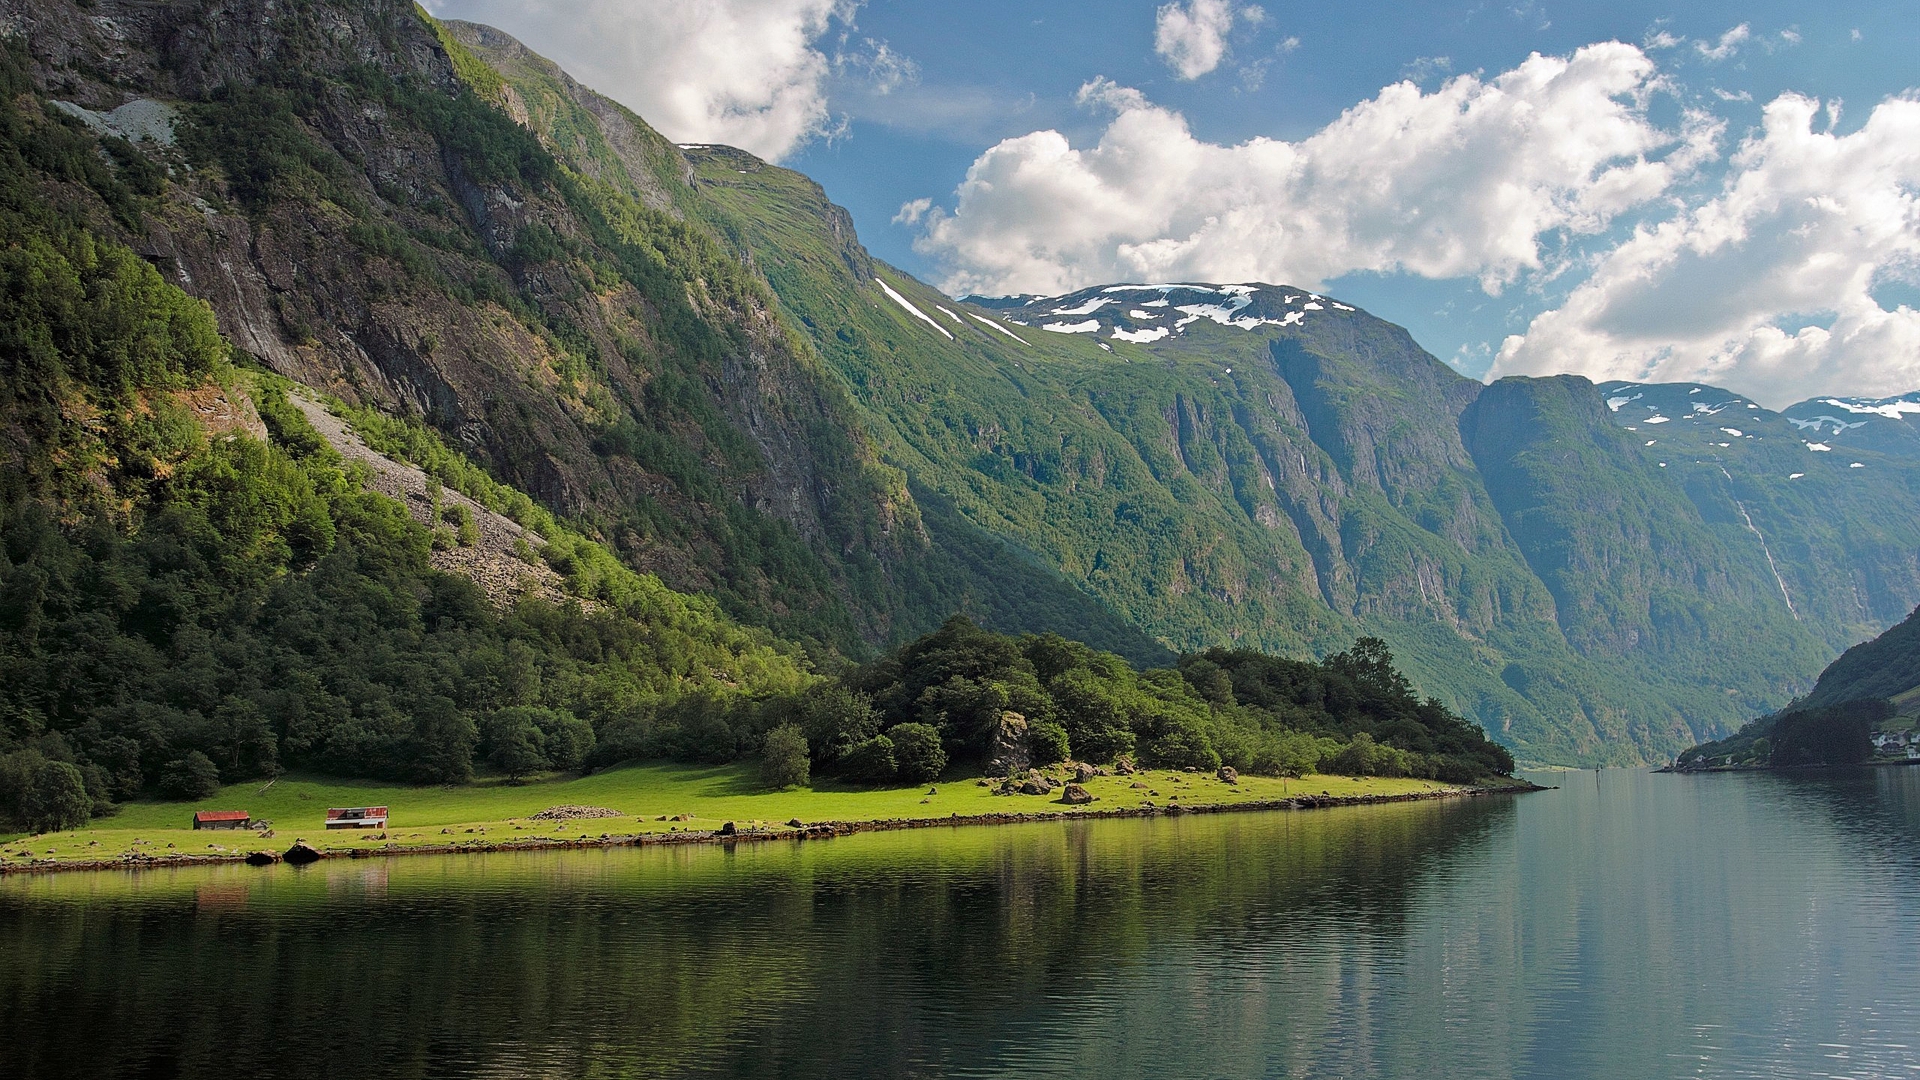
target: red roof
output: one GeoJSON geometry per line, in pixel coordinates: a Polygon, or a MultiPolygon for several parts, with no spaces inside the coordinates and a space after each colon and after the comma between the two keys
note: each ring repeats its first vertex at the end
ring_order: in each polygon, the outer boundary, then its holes
{"type": "Polygon", "coordinates": [[[234,821],[242,821],[250,819],[248,812],[241,810],[224,810],[220,811],[199,811],[195,813],[194,820],[201,822],[234,821]]]}

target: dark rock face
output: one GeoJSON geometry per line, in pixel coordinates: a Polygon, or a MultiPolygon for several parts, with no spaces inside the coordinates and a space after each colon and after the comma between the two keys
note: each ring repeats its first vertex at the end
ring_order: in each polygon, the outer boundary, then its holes
{"type": "Polygon", "coordinates": [[[1020,790],[1023,794],[1034,795],[1047,795],[1054,789],[1053,781],[1037,770],[1029,769],[1025,780],[1020,786],[1020,790]]]}
{"type": "Polygon", "coordinates": [[[302,840],[296,840],[292,846],[283,854],[282,859],[290,865],[307,865],[323,859],[325,855],[302,840]]]}
{"type": "Polygon", "coordinates": [[[1026,718],[1018,712],[1003,711],[991,734],[986,771],[989,776],[1011,776],[1028,770],[1031,760],[1028,744],[1028,726],[1026,718]]]}

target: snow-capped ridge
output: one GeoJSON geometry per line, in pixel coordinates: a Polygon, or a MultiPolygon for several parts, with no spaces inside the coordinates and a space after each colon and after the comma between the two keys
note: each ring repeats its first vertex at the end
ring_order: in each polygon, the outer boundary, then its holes
{"type": "Polygon", "coordinates": [[[1105,339],[1145,344],[1187,333],[1194,325],[1205,323],[1244,331],[1302,326],[1311,318],[1342,317],[1360,310],[1307,290],[1258,282],[1226,283],[1160,282],[1099,285],[1056,296],[964,297],[962,301],[992,310],[1008,321],[1064,334],[1091,333],[1105,339]],[[1166,310],[1179,313],[1169,327],[1166,310]]]}

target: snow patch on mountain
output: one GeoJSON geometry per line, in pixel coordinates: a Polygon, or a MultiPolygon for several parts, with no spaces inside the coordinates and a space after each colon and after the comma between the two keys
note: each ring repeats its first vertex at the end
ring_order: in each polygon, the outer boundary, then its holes
{"type": "Polygon", "coordinates": [[[953,335],[942,326],[896,291],[883,280],[876,277],[875,280],[888,297],[918,319],[926,323],[949,340],[953,340],[953,335]]]}
{"type": "Polygon", "coordinates": [[[1023,345],[1027,345],[1026,341],[1013,332],[997,322],[985,317],[969,312],[969,316],[981,323],[1005,335],[1023,345]]]}

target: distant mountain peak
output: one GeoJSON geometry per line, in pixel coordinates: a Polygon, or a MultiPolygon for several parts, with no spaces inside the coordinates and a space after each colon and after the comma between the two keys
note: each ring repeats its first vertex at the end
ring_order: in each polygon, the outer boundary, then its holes
{"type": "Polygon", "coordinates": [[[1249,331],[1300,325],[1315,317],[1342,317],[1359,310],[1306,289],[1266,283],[1178,283],[1123,283],[1099,285],[1056,296],[963,297],[961,301],[997,312],[1010,321],[1059,334],[1090,334],[1139,344],[1184,334],[1190,326],[1202,322],[1249,331]]]}

